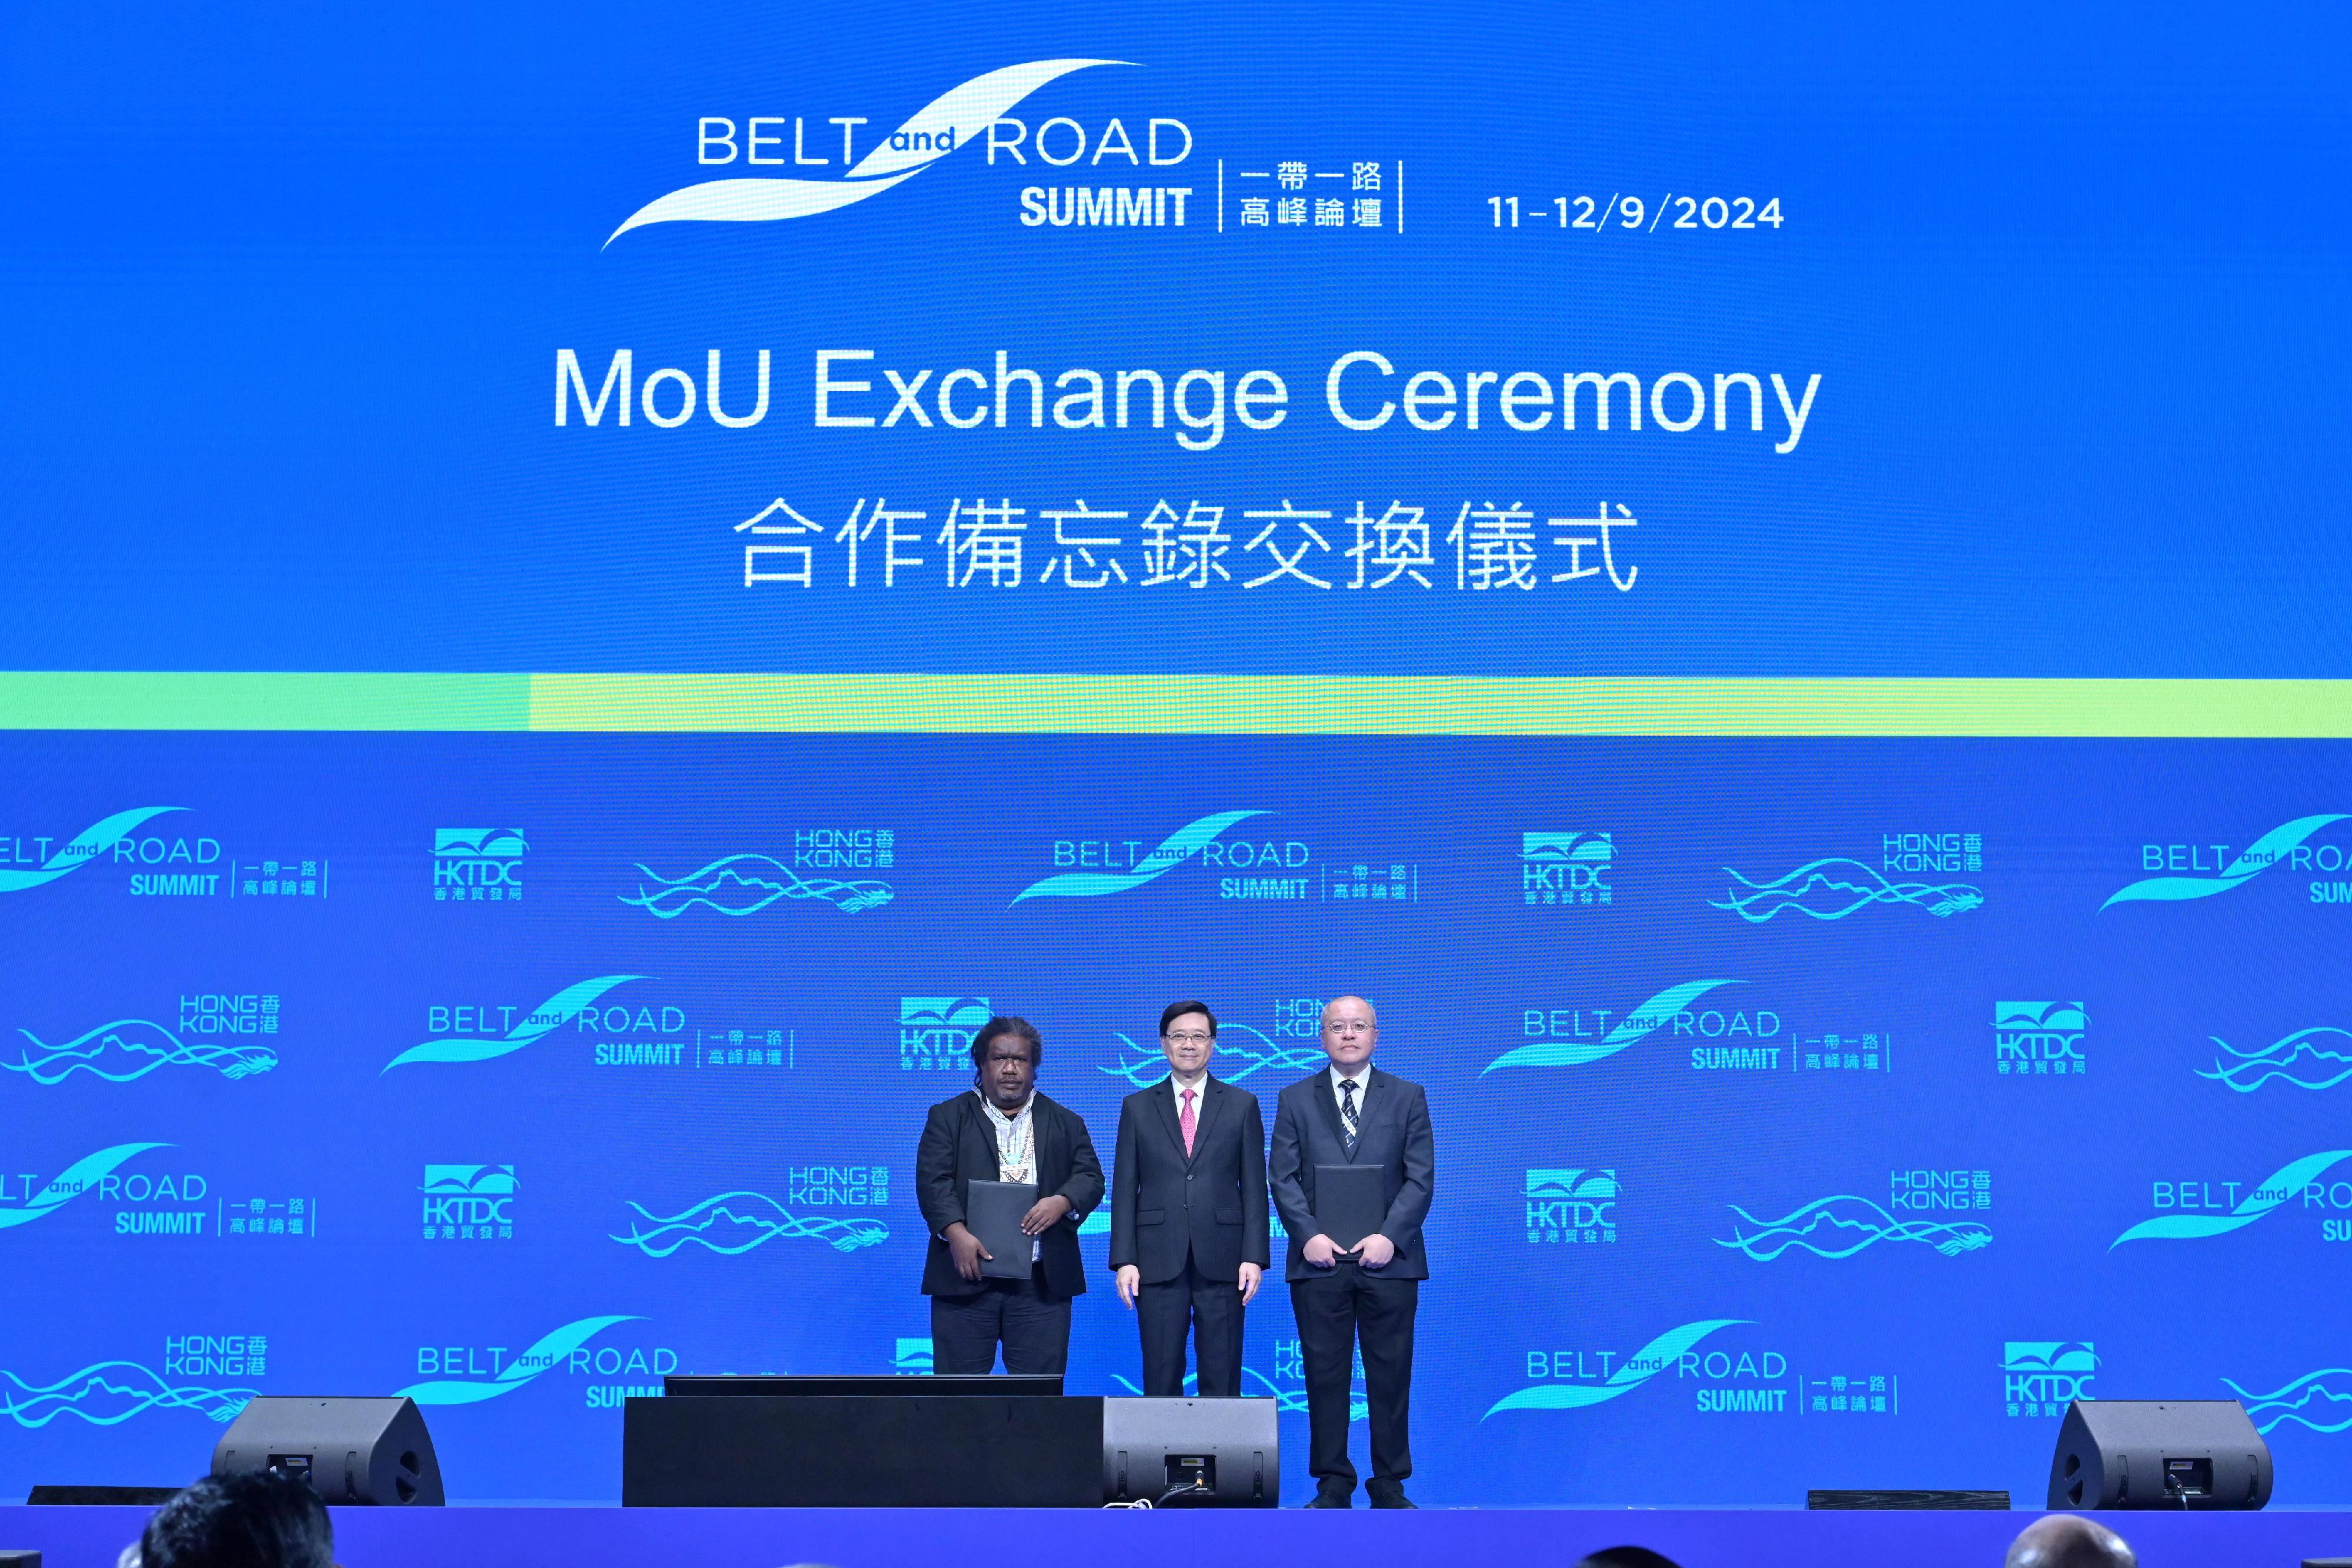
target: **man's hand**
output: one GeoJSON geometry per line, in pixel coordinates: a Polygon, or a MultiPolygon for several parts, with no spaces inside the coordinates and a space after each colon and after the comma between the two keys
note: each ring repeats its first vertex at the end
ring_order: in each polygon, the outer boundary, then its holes
{"type": "Polygon", "coordinates": [[[1252,1301],[1259,1290],[1262,1280],[1262,1270],[1259,1265],[1244,1260],[1239,1266],[1238,1287],[1240,1291],[1242,1303],[1245,1306],[1252,1301]]]}
{"type": "Polygon", "coordinates": [[[1140,1287],[1139,1267],[1134,1265],[1119,1266],[1116,1273],[1116,1291],[1121,1304],[1132,1310],[1135,1306],[1137,1294],[1140,1287]]]}
{"type": "Polygon", "coordinates": [[[1361,1267],[1376,1270],[1384,1267],[1392,1260],[1395,1255],[1395,1243],[1383,1234],[1376,1232],[1363,1239],[1357,1249],[1357,1259],[1361,1267]]]}
{"type": "Polygon", "coordinates": [[[950,1223],[943,1233],[943,1238],[950,1249],[954,1266],[961,1277],[969,1281],[979,1281],[982,1278],[981,1264],[982,1260],[992,1260],[992,1256],[961,1221],[950,1223]]]}
{"type": "Polygon", "coordinates": [[[1073,1206],[1068,1199],[1057,1194],[1040,1198],[1024,1216],[1021,1228],[1024,1235],[1034,1237],[1041,1236],[1073,1210],[1073,1206]]]}
{"type": "Polygon", "coordinates": [[[1336,1245],[1328,1236],[1318,1232],[1303,1243],[1302,1255],[1311,1267],[1328,1270],[1335,1267],[1337,1249],[1336,1245]]]}

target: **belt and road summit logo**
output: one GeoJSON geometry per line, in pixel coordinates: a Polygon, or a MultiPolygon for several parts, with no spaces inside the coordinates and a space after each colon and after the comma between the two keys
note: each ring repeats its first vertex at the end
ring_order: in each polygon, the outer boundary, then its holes
{"type": "Polygon", "coordinates": [[[625,1004],[599,1005],[607,993],[646,976],[610,975],[589,978],[565,988],[528,1011],[510,1005],[493,1003],[437,1003],[427,1006],[427,1039],[398,1053],[379,1073],[418,1063],[459,1064],[495,1060],[529,1048],[560,1029],[569,1026],[577,1033],[596,1036],[599,1064],[639,1064],[636,1055],[608,1057],[607,1051],[663,1053],[643,1059],[651,1064],[674,1065],[682,1048],[674,1042],[643,1045],[631,1038],[647,1033],[677,1032],[684,1028],[684,1012],[671,1006],[632,1008],[625,1004]]]}
{"type": "MultiPolygon", "coordinates": [[[[867,134],[868,118],[831,114],[812,132],[809,116],[705,115],[697,118],[691,141],[698,167],[792,168],[793,175],[748,174],[701,180],[649,201],[626,217],[604,244],[643,226],[678,222],[766,223],[815,216],[866,201],[902,184],[960,151],[979,144],[983,163],[1031,169],[1030,158],[1055,169],[1080,163],[1097,174],[1105,163],[1134,172],[1180,166],[1194,150],[1192,133],[1183,121],[1166,116],[1141,117],[1134,128],[1113,117],[1097,132],[1067,117],[1053,117],[1032,128],[1010,112],[1040,89],[1072,73],[1131,62],[1073,57],[1025,62],[994,69],[947,89],[889,132],[867,134]]],[[[1018,218],[1024,226],[1088,225],[1185,227],[1193,187],[1158,184],[1023,188],[1018,218]]]]}
{"type": "Polygon", "coordinates": [[[1859,1196],[1843,1193],[1811,1201],[1776,1218],[1763,1219],[1737,1204],[1729,1206],[1739,1221],[1731,1239],[1716,1241],[1759,1262],[1772,1262],[1794,1249],[1828,1260],[1845,1260],[1880,1243],[1924,1245],[1948,1258],[1989,1248],[1993,1239],[1989,1227],[1976,1220],[1943,1218],[1953,1213],[1987,1211],[1992,1206],[1989,1171],[1957,1169],[1903,1169],[1891,1172],[1889,1197],[1885,1206],[1859,1196]]]}
{"type": "Polygon", "coordinates": [[[1759,881],[1735,867],[1723,868],[1733,882],[1720,900],[1709,900],[1710,907],[1735,914],[1750,924],[1763,924],[1788,913],[1823,922],[1841,920],[1874,906],[1911,907],[1942,918],[1978,910],[1985,902],[1984,891],[1973,883],[1949,878],[1949,873],[1980,872],[1983,864],[1982,835],[1955,832],[1884,833],[1876,865],[1848,856],[1813,859],[1768,881],[1759,881]]]}
{"type": "Polygon", "coordinates": [[[738,1189],[707,1197],[674,1214],[662,1214],[631,1199],[627,1207],[635,1214],[628,1233],[610,1238],[651,1258],[667,1259],[688,1245],[725,1256],[740,1256],[776,1240],[815,1240],[845,1254],[874,1247],[889,1239],[887,1225],[869,1214],[811,1212],[830,1209],[874,1209],[887,1206],[890,1196],[890,1172],[883,1166],[810,1166],[788,1169],[786,1201],[755,1191],[738,1189]]]}
{"type": "Polygon", "coordinates": [[[0,834],[0,894],[20,893],[45,886],[99,862],[132,866],[131,894],[152,895],[184,894],[211,895],[217,892],[222,873],[216,869],[223,851],[217,840],[139,833],[138,830],[156,818],[186,810],[176,806],[146,806],[121,810],[103,818],[68,838],[16,832],[0,834]]]}
{"type": "Polygon", "coordinates": [[[1673,985],[1629,1009],[1589,1005],[1528,1007],[1519,1009],[1520,1042],[1484,1067],[1480,1075],[1506,1070],[1590,1067],[1663,1036],[1693,1071],[1892,1071],[1892,1032],[1881,1030],[1854,1032],[1794,1027],[1777,1008],[1749,1001],[1746,990],[1717,998],[1715,993],[1748,983],[1729,977],[1709,977],[1673,985]]]}
{"type": "Polygon", "coordinates": [[[441,828],[436,830],[432,880],[436,902],[520,902],[523,895],[522,862],[529,847],[525,832],[520,828],[441,828]]]}
{"type": "Polygon", "coordinates": [[[85,1155],[46,1182],[37,1173],[0,1173],[0,1232],[30,1225],[73,1207],[107,1213],[106,1230],[116,1235],[201,1237],[206,1233],[206,1221],[218,1221],[218,1213],[200,1207],[211,1194],[208,1179],[196,1172],[124,1169],[152,1152],[174,1146],[164,1143],[145,1142],[113,1145],[85,1155]]]}
{"type": "Polygon", "coordinates": [[[1618,1239],[1616,1207],[1622,1188],[1615,1167],[1540,1167],[1524,1171],[1524,1213],[1527,1239],[1529,1244],[1614,1244],[1618,1239]]]}
{"type": "MultiPolygon", "coordinates": [[[[1221,1023],[1212,1068],[1222,1082],[1239,1083],[1262,1075],[1261,1083],[1300,1076],[1326,1064],[1328,1059],[1319,1043],[1322,998],[1286,997],[1274,999],[1270,1030],[1230,1018],[1221,1023]]],[[[1113,1031],[1118,1045],[1116,1063],[1098,1066],[1097,1070],[1139,1090],[1159,1082],[1169,1076],[1169,1064],[1154,1036],[1139,1040],[1126,1031],[1113,1031]]]]}
{"type": "Polygon", "coordinates": [[[514,1165],[425,1165],[418,1190],[422,1196],[422,1239],[427,1240],[509,1240],[513,1239],[514,1206],[519,1187],[514,1165]]]}
{"type": "Polygon", "coordinates": [[[143,1018],[119,1018],[53,1042],[28,1028],[18,1028],[22,1040],[16,1061],[0,1059],[0,1071],[16,1072],[44,1087],[56,1086],[80,1073],[109,1083],[129,1083],[164,1068],[201,1068],[235,1082],[268,1072],[279,1064],[277,1051],[252,1037],[278,1035],[281,1017],[280,998],[275,993],[199,992],[179,996],[175,1027],[143,1018]]]}
{"type": "Polygon", "coordinates": [[[1580,1410],[1615,1401],[1669,1374],[1675,1386],[1695,1386],[1695,1408],[1703,1413],[1782,1413],[1798,1407],[1788,1403],[1791,1389],[1778,1385],[1790,1373],[1786,1355],[1773,1350],[1699,1348],[1702,1343],[1721,1331],[1754,1325],[1748,1320],[1710,1319],[1690,1322],[1664,1332],[1629,1355],[1609,1349],[1531,1350],[1527,1353],[1528,1386],[1506,1395],[1488,1409],[1482,1420],[1506,1412],[1580,1410]]]}
{"type": "Polygon", "coordinates": [[[2352,814],[2334,813],[2302,816],[2275,827],[2233,854],[2228,842],[2170,841],[2138,845],[2137,869],[2147,874],[2120,887],[2103,903],[2101,910],[2134,902],[2179,903],[2214,897],[2247,885],[2282,865],[2294,876],[2306,878],[2304,894],[2311,904],[2352,905],[2352,848],[2338,841],[2343,835],[2315,842],[2352,814]]]}
{"type": "Polygon", "coordinates": [[[1583,907],[1612,904],[1613,897],[1612,877],[1615,850],[1612,832],[1523,831],[1519,870],[1523,904],[1529,906],[1583,907]]]}
{"type": "Polygon", "coordinates": [[[795,831],[789,860],[761,852],[740,852],[718,856],[676,877],[666,876],[639,862],[635,867],[640,879],[635,892],[617,895],[623,903],[668,921],[698,908],[738,918],[758,914],[778,904],[824,904],[852,915],[886,904],[896,896],[890,882],[856,873],[895,869],[898,848],[895,829],[811,829],[795,831]]]}
{"type": "Polygon", "coordinates": [[[625,1397],[662,1395],[661,1378],[677,1368],[677,1355],[670,1347],[594,1343],[618,1324],[646,1321],[635,1314],[591,1316],[562,1324],[517,1353],[503,1345],[469,1343],[419,1346],[415,1354],[415,1371],[421,1381],[394,1391],[423,1406],[449,1406],[477,1404],[509,1396],[551,1374],[588,1381],[582,1386],[585,1408],[620,1408],[625,1397]]]}
{"type": "Polygon", "coordinates": [[[2129,1242],[2151,1239],[2190,1240],[2210,1239],[2248,1228],[2282,1207],[2320,1218],[2319,1235],[2326,1242],[2352,1241],[2352,1218],[2327,1218],[2331,1215],[2352,1216],[2352,1180],[2326,1181],[2326,1173],[2352,1156],[2352,1150],[2319,1152],[2292,1162],[2250,1189],[2242,1181],[2189,1179],[2157,1180],[2151,1183],[2151,1207],[2159,1211],[2155,1217],[2129,1227],[2110,1244],[2110,1250],[2129,1242]]]}
{"type": "Polygon", "coordinates": [[[2005,1342],[2002,1366],[2007,1416],[2054,1416],[2063,1415],[2066,1406],[2075,1399],[2093,1400],[2092,1385],[2100,1363],[2092,1342],[2005,1342]]]}
{"type": "Polygon", "coordinates": [[[2334,1026],[2319,1026],[2293,1031],[2263,1048],[2241,1051],[2218,1036],[2209,1037],[2220,1051],[2210,1070],[2198,1069],[2198,1076],[2221,1083],[2240,1093],[2252,1093],[2273,1082],[2314,1092],[2332,1088],[2352,1075],[2352,1032],[2334,1026]]]}
{"type": "Polygon", "coordinates": [[[0,1369],[0,1416],[26,1429],[39,1429],[68,1415],[95,1427],[114,1427],[152,1411],[189,1411],[225,1426],[261,1392],[242,1383],[266,1376],[269,1342],[264,1334],[189,1334],[167,1336],[159,1367],[131,1360],[102,1360],[50,1381],[37,1383],[11,1370],[0,1369]]]}

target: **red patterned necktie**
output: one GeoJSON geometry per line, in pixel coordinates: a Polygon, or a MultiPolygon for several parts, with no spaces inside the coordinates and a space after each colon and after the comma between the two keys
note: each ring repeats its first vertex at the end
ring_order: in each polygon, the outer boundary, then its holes
{"type": "Polygon", "coordinates": [[[1196,1124],[1193,1108],[1194,1090],[1185,1089],[1181,1093],[1180,1125],[1188,1159],[1193,1152],[1196,1124]]]}

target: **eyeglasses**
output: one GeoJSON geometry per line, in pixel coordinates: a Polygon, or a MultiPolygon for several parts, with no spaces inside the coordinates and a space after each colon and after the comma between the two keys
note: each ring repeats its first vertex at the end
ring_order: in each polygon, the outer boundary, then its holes
{"type": "Polygon", "coordinates": [[[1371,1021],[1351,1019],[1339,1019],[1328,1021],[1323,1027],[1330,1032],[1342,1035],[1363,1032],[1372,1032],[1377,1027],[1371,1021]]]}
{"type": "Polygon", "coordinates": [[[1213,1034],[1196,1030],[1189,1030],[1165,1034],[1162,1039],[1179,1045],[1193,1045],[1209,1043],[1215,1038],[1213,1034]]]}

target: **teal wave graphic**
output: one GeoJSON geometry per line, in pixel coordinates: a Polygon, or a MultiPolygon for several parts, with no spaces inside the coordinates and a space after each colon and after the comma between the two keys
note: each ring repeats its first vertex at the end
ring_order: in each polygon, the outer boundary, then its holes
{"type": "Polygon", "coordinates": [[[1617,1371],[1602,1383],[1544,1383],[1521,1389],[1499,1400],[1482,1417],[1482,1421],[1506,1410],[1561,1410],[1585,1408],[1622,1396],[1678,1363],[1681,1356],[1713,1333],[1750,1320],[1699,1320],[1667,1331],[1620,1363],[1617,1371]]]}
{"type": "Polygon", "coordinates": [[[519,859],[528,851],[527,838],[522,829],[436,829],[435,856],[458,859],[490,858],[519,859]]]}
{"type": "Polygon", "coordinates": [[[2005,1342],[2002,1372],[2012,1374],[2056,1374],[2079,1375],[2097,1372],[2101,1361],[2089,1342],[2005,1342]]]}
{"type": "Polygon", "coordinates": [[[709,1197],[677,1214],[664,1217],[632,1200],[628,1205],[639,1218],[628,1235],[610,1238],[654,1258],[668,1258],[688,1243],[725,1256],[739,1256],[776,1239],[817,1239],[845,1254],[887,1240],[888,1228],[877,1218],[794,1216],[771,1197],[748,1190],[735,1190],[709,1197]]]}
{"type": "Polygon", "coordinates": [[[1526,1176],[1524,1197],[1538,1201],[1580,1201],[1594,1203],[1615,1201],[1619,1196],[1619,1183],[1609,1171],[1577,1168],[1528,1169],[1526,1176]]]}
{"type": "Polygon", "coordinates": [[[90,1364],[52,1384],[33,1385],[11,1371],[0,1369],[0,1415],[28,1429],[38,1429],[67,1415],[95,1426],[115,1427],[152,1409],[192,1410],[220,1425],[231,1421],[259,1391],[252,1388],[216,1388],[175,1384],[141,1364],[126,1361],[108,1361],[90,1364]]]}
{"type": "Polygon", "coordinates": [[[512,1165],[427,1165],[425,1169],[425,1179],[417,1190],[422,1193],[446,1196],[512,1197],[519,1187],[512,1165]]]}
{"type": "Polygon", "coordinates": [[[404,1065],[425,1062],[463,1063],[492,1060],[526,1048],[556,1029],[573,1020],[613,988],[647,977],[633,975],[603,976],[575,984],[551,997],[500,1039],[453,1037],[425,1041],[403,1051],[380,1071],[380,1075],[404,1065]]]}
{"type": "Polygon", "coordinates": [[[2086,1030],[2086,1014],[2083,1002],[2063,1000],[2043,1001],[2002,1000],[1995,1003],[1994,1027],[2000,1030],[2057,1033],[2078,1035],[2086,1030]]]}
{"type": "Polygon", "coordinates": [[[98,1185],[99,1181],[127,1161],[145,1152],[173,1145],[163,1143],[131,1143],[105,1147],[74,1163],[20,1207],[0,1207],[0,1230],[18,1227],[46,1217],[98,1185]]]}
{"type": "Polygon", "coordinates": [[[1764,1220],[1736,1204],[1729,1207],[1749,1230],[1716,1245],[1738,1250],[1758,1262],[1773,1261],[1793,1248],[1827,1259],[1842,1260],[1881,1242],[1923,1244],[1948,1257],[1986,1249],[1993,1239],[1988,1227],[1975,1222],[1941,1222],[1899,1218],[1875,1203],[1853,1195],[1833,1195],[1807,1204],[1777,1219],[1764,1220]]]}
{"type": "Polygon", "coordinates": [[[1034,897],[1096,897],[1125,892],[1150,883],[1187,861],[1236,823],[1266,813],[1258,810],[1218,813],[1199,819],[1174,831],[1127,873],[1076,872],[1055,874],[1033,884],[1013,898],[1013,906],[1034,897]]]}
{"type": "Polygon", "coordinates": [[[1940,918],[1976,910],[1984,903],[1983,890],[1968,883],[1894,883],[1863,862],[1843,856],[1812,861],[1769,883],[1758,883],[1733,867],[1724,870],[1742,886],[1727,890],[1724,901],[1709,901],[1710,906],[1736,914],[1756,925],[1792,910],[1819,921],[1840,920],[1873,904],[1906,904],[1919,907],[1940,918]]]}
{"type": "Polygon", "coordinates": [[[2231,1232],[2254,1223],[2300,1192],[2309,1183],[2338,1163],[2352,1156],[2352,1150],[2319,1152],[2291,1163],[2257,1186],[2252,1193],[2226,1216],[2202,1213],[2159,1216],[2130,1227],[2109,1245],[2111,1249],[2126,1242],[2143,1239],[2200,1239],[2231,1232]]]}
{"type": "Polygon", "coordinates": [[[1599,1041],[1536,1041],[1508,1051],[1484,1068],[1480,1075],[1507,1067],[1578,1066],[1603,1059],[1637,1044],[1655,1029],[1673,1020],[1700,997],[1720,987],[1746,983],[1736,979],[1717,978],[1688,981],[1662,991],[1627,1015],[1599,1041]]]}
{"type": "Polygon", "coordinates": [[[2352,1430],[2352,1369],[2331,1367],[2312,1372],[2266,1394],[2255,1394],[2227,1377],[2221,1380],[2235,1394],[2260,1432],[2266,1435],[2282,1424],[2292,1423],[2326,1436],[2352,1430]]]}
{"type": "Polygon", "coordinates": [[[2209,1037],[2230,1060],[2216,1059],[2213,1071],[2197,1070],[2197,1076],[2222,1083],[2240,1093],[2250,1093],[2275,1081],[2310,1091],[2326,1090],[2352,1077],[2352,1055],[2338,1050],[2322,1048],[2321,1040],[2352,1041],[2352,1031],[2331,1026],[2320,1026],[2290,1033],[2270,1046],[2255,1051],[2239,1051],[2217,1036],[2209,1037]]]}
{"type": "MultiPolygon", "coordinates": [[[[1254,1385],[1258,1396],[1274,1400],[1277,1413],[1307,1414],[1307,1394],[1303,1387],[1282,1387],[1256,1369],[1244,1366],[1241,1371],[1245,1385],[1254,1385]]],[[[1349,1422],[1367,1420],[1369,1416],[1368,1393],[1360,1385],[1351,1387],[1349,1400],[1349,1422]]],[[[1114,1381],[1131,1396],[1141,1396],[1140,1385],[1123,1375],[1114,1375],[1114,1381]]],[[[1197,1392],[1198,1373],[1187,1372],[1183,1385],[1187,1396],[1193,1396],[1197,1392]]]]}
{"type": "Polygon", "coordinates": [[[610,1326],[639,1319],[635,1313],[585,1318],[558,1327],[511,1359],[496,1377],[488,1379],[440,1379],[418,1383],[395,1391],[423,1406],[457,1406],[480,1403],[512,1392],[561,1364],[571,1354],[610,1326]]]}
{"type": "Polygon", "coordinates": [[[54,1086],[79,1071],[116,1084],[132,1082],[163,1067],[181,1066],[211,1069],[234,1081],[272,1071],[279,1062],[276,1051],[261,1045],[210,1040],[184,1041],[173,1031],[149,1019],[124,1019],[100,1025],[71,1040],[52,1046],[26,1028],[17,1031],[28,1043],[16,1061],[0,1061],[0,1070],[22,1073],[43,1086],[54,1086]]]}
{"type": "Polygon", "coordinates": [[[644,909],[664,920],[674,919],[698,905],[735,918],[756,914],[780,902],[824,902],[852,915],[889,903],[895,894],[889,883],[869,879],[848,881],[828,878],[804,878],[777,859],[762,853],[746,852],[722,856],[678,878],[666,878],[641,863],[635,866],[644,879],[635,895],[617,895],[622,903],[644,909]]]}
{"type": "Polygon", "coordinates": [[[2216,877],[2167,875],[2143,879],[2120,888],[2101,905],[2102,910],[2122,902],[2147,901],[2176,902],[2204,898],[2231,891],[2269,870],[2322,829],[2347,819],[2346,814],[2317,814],[2292,820],[2261,836],[2216,877]]]}
{"type": "MultiPolygon", "coordinates": [[[[1319,1045],[1293,1046],[1281,1043],[1251,1026],[1227,1023],[1220,1031],[1210,1070],[1223,1082],[1239,1082],[1264,1071],[1301,1075],[1327,1063],[1328,1058],[1319,1045]],[[1235,1039],[1246,1035],[1256,1043],[1235,1039]]],[[[1098,1067],[1098,1072],[1120,1078],[1134,1088],[1149,1087],[1168,1076],[1170,1070],[1165,1054],[1155,1045],[1143,1045],[1123,1031],[1116,1033],[1122,1053],[1118,1064],[1098,1067]]]]}
{"type": "Polygon", "coordinates": [[[83,831],[36,869],[0,869],[0,894],[26,891],[53,882],[96,860],[137,828],[158,815],[182,810],[186,808],[165,806],[136,808],[111,814],[83,831]]]}
{"type": "Polygon", "coordinates": [[[633,213],[605,242],[606,246],[634,228],[667,222],[769,222],[814,215],[864,201],[907,180],[971,141],[1030,95],[1063,75],[1094,67],[1130,63],[1113,60],[1062,58],[1023,63],[985,73],[941,94],[875,146],[843,179],[735,178],[696,183],[665,194],[633,213]]]}

